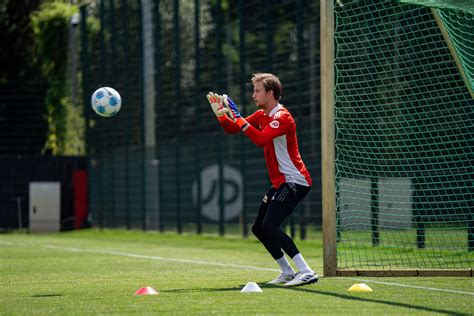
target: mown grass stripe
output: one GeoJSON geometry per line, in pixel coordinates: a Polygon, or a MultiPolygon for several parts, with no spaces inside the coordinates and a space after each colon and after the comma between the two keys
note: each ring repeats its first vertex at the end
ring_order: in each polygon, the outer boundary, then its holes
{"type": "MultiPolygon", "coordinates": [[[[188,259],[183,259],[167,257],[153,256],[107,250],[97,250],[81,248],[59,246],[47,244],[42,246],[45,248],[70,252],[83,252],[99,254],[112,255],[133,258],[137,259],[152,260],[177,262],[181,263],[192,264],[208,265],[224,267],[228,268],[247,269],[262,271],[270,271],[277,272],[281,271],[277,269],[252,266],[204,261],[188,259]]],[[[441,288],[437,288],[413,285],[404,284],[396,282],[390,282],[367,279],[344,277],[340,277],[340,279],[346,279],[361,282],[380,284],[391,286],[417,289],[431,291],[444,292],[468,295],[474,295],[474,292],[461,291],[441,288]]],[[[1,244],[8,246],[23,246],[27,247],[36,246],[31,244],[23,244],[10,242],[0,241],[1,244]]]]}
{"type": "Polygon", "coordinates": [[[219,266],[228,268],[249,269],[263,271],[270,271],[279,272],[280,270],[276,269],[259,267],[242,265],[223,263],[212,262],[196,260],[188,259],[182,259],[166,257],[154,256],[143,255],[131,253],[126,253],[114,251],[96,250],[75,248],[65,247],[50,245],[45,245],[46,248],[55,249],[74,252],[85,252],[101,254],[114,255],[128,257],[132,258],[152,260],[167,261],[192,264],[197,264],[219,266]]]}

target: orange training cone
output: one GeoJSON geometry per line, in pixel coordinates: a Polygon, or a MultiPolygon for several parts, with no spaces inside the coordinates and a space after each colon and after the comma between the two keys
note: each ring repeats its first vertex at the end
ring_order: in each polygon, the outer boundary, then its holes
{"type": "Polygon", "coordinates": [[[160,294],[154,288],[147,286],[149,287],[143,287],[139,289],[135,292],[135,295],[153,295],[160,294]]]}

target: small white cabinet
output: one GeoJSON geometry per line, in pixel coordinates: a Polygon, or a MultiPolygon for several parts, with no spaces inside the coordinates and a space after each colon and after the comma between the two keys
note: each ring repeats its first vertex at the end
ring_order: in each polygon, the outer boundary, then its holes
{"type": "Polygon", "coordinates": [[[56,232],[60,230],[60,182],[29,182],[29,229],[31,233],[44,232],[56,232]]]}

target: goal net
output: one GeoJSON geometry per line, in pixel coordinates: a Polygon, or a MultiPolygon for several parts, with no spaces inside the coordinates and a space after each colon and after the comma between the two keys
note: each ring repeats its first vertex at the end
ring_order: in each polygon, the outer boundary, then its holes
{"type": "Polygon", "coordinates": [[[417,271],[442,269],[463,270],[471,276],[474,259],[474,191],[473,186],[474,136],[473,119],[474,101],[472,92],[474,84],[474,6],[471,1],[350,1],[344,0],[334,7],[335,28],[334,33],[335,97],[334,120],[335,126],[336,226],[337,268],[338,272],[379,270],[406,270],[417,271]]]}

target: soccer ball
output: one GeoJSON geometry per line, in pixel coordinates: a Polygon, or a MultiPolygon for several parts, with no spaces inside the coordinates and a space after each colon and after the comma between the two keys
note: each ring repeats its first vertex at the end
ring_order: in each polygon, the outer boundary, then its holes
{"type": "Polygon", "coordinates": [[[113,116],[117,114],[121,108],[121,97],[119,93],[115,89],[108,87],[101,87],[94,92],[91,98],[91,105],[93,110],[99,115],[103,117],[109,117],[113,116]]]}

